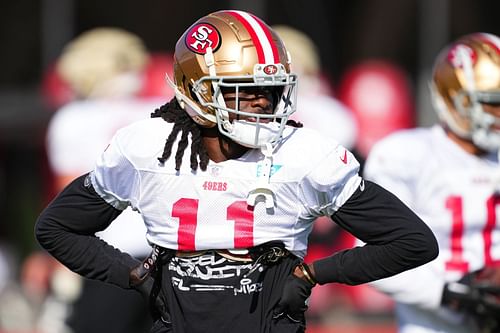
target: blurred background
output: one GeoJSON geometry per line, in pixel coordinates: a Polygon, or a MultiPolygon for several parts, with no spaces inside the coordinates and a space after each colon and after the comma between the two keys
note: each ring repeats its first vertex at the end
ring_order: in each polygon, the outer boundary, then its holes
{"type": "MultiPolygon", "coordinates": [[[[145,95],[165,96],[165,103],[172,96],[163,85],[163,68],[169,67],[168,58],[179,36],[198,18],[218,9],[240,9],[252,12],[271,25],[291,27],[303,32],[314,45],[317,58],[315,74],[320,77],[318,90],[343,104],[356,126],[346,136],[344,144],[354,150],[361,162],[375,141],[394,129],[431,124],[437,119],[429,101],[427,83],[437,52],[450,41],[463,34],[479,31],[500,34],[500,2],[481,0],[376,0],[368,1],[306,0],[199,1],[69,0],[17,0],[0,2],[0,220],[0,248],[3,258],[0,262],[0,287],[10,280],[14,286],[23,279],[23,265],[28,257],[39,249],[33,237],[33,228],[36,217],[57,191],[54,185],[54,175],[47,156],[46,136],[49,123],[57,110],[74,97],[70,89],[54,71],[54,67],[66,44],[81,33],[96,27],[117,27],[132,32],[141,38],[148,51],[162,61],[159,67],[152,68],[144,87],[145,95]]],[[[362,322],[369,322],[371,332],[393,332],[390,301],[369,291],[352,288],[334,288],[317,294],[311,308],[309,332],[357,332],[362,322]],[[355,318],[349,323],[345,318],[355,318]]],[[[324,223],[318,223],[310,257],[352,245],[350,240],[324,223]],[[339,237],[332,249],[332,237],[339,237]]],[[[314,121],[325,123],[323,116],[299,110],[306,126],[315,126],[314,121]]],[[[5,327],[0,326],[0,331],[7,332],[5,327]]]]}

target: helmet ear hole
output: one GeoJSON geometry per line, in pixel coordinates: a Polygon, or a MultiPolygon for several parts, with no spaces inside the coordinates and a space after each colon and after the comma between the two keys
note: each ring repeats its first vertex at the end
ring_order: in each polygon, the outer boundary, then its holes
{"type": "Polygon", "coordinates": [[[471,103],[470,97],[468,95],[466,96],[462,96],[461,100],[461,104],[465,107],[470,107],[471,103]]]}
{"type": "MultiPolygon", "coordinates": [[[[191,82],[187,84],[187,85],[191,99],[195,102],[200,105],[203,105],[207,103],[211,103],[214,95],[214,90],[212,86],[206,82],[203,82],[197,85],[197,92],[195,92],[194,83],[191,82]]],[[[207,106],[207,110],[212,110],[212,108],[207,106]]]]}
{"type": "Polygon", "coordinates": [[[463,110],[466,110],[472,107],[472,102],[470,94],[466,92],[462,92],[454,96],[454,103],[457,110],[457,111],[461,112],[464,116],[467,116],[465,111],[463,110]]]}
{"type": "Polygon", "coordinates": [[[200,103],[200,102],[197,95],[194,93],[193,86],[192,84],[188,84],[189,93],[191,98],[192,98],[194,102],[199,103],[200,103]]]}

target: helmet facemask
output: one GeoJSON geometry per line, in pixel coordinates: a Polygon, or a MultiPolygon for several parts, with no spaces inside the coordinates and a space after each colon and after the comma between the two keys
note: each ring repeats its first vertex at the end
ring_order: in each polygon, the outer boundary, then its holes
{"type": "Polygon", "coordinates": [[[256,63],[253,76],[205,76],[195,82],[192,89],[202,107],[214,110],[218,128],[221,133],[241,145],[252,148],[260,148],[269,143],[274,146],[279,142],[288,119],[296,111],[296,95],[297,77],[293,74],[287,74],[282,64],[262,65],[256,63]],[[240,100],[240,91],[253,90],[272,90],[274,97],[272,114],[257,114],[239,110],[240,100]],[[235,108],[229,108],[223,97],[224,93],[232,93],[235,97],[235,108]],[[211,92],[212,98],[209,102],[204,95],[207,85],[212,87],[211,92]],[[273,67],[276,74],[271,75],[263,73],[263,68],[273,67]]]}
{"type": "Polygon", "coordinates": [[[500,118],[497,117],[485,111],[482,104],[500,104],[500,92],[468,91],[460,91],[453,99],[455,107],[459,114],[469,118],[470,126],[470,138],[475,145],[486,151],[494,151],[500,149],[500,132],[494,129],[494,125],[500,125],[500,118]]]}

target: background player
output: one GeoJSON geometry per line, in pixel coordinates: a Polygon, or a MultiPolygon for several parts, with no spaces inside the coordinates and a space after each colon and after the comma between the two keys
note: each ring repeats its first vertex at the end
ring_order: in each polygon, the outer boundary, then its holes
{"type": "Polygon", "coordinates": [[[500,168],[498,157],[500,141],[500,40],[494,35],[481,33],[465,35],[444,48],[435,61],[431,85],[436,109],[441,123],[430,128],[420,128],[398,132],[377,143],[372,150],[365,166],[365,176],[392,191],[430,225],[438,239],[440,251],[438,259],[426,265],[390,278],[375,282],[374,286],[394,296],[397,303],[396,311],[401,332],[486,332],[499,330],[498,324],[500,305],[497,297],[486,291],[500,290],[500,230],[497,217],[500,200],[499,191],[500,168]]]}

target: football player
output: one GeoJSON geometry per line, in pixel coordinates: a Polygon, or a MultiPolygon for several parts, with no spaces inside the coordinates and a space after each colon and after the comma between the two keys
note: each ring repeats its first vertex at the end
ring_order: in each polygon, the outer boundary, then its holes
{"type": "Polygon", "coordinates": [[[377,143],[367,159],[364,176],[393,192],[430,226],[437,238],[440,249],[438,258],[431,263],[390,278],[375,282],[373,286],[393,296],[397,303],[396,310],[400,332],[408,333],[419,332],[499,332],[500,305],[498,295],[500,288],[500,227],[498,217],[500,198],[500,170],[498,153],[500,146],[500,39],[496,36],[484,33],[474,33],[463,36],[444,48],[435,60],[431,85],[433,100],[440,122],[432,127],[407,130],[396,133],[377,143]]]}
{"type": "Polygon", "coordinates": [[[156,320],[152,330],[158,332],[304,332],[307,300],[314,285],[337,282],[355,285],[390,276],[428,262],[437,256],[437,243],[430,229],[397,198],[382,188],[361,178],[358,173],[359,165],[351,153],[333,139],[288,121],[296,106],[297,76],[291,73],[288,54],[278,35],[261,20],[250,13],[229,10],[215,12],[200,19],[187,29],[175,45],[174,78],[167,80],[174,90],[176,97],[153,113],[151,119],[137,122],[118,131],[92,171],[76,179],[41,213],[36,225],[36,236],[41,245],[68,267],[88,278],[101,280],[123,288],[136,289],[148,297],[156,320]],[[128,206],[141,213],[147,228],[146,238],[153,248],[150,256],[142,263],[95,237],[94,233],[106,227],[128,206]],[[315,219],[324,215],[331,216],[336,223],[366,242],[366,246],[343,251],[307,264],[302,260],[307,250],[307,239],[315,219]]]}

